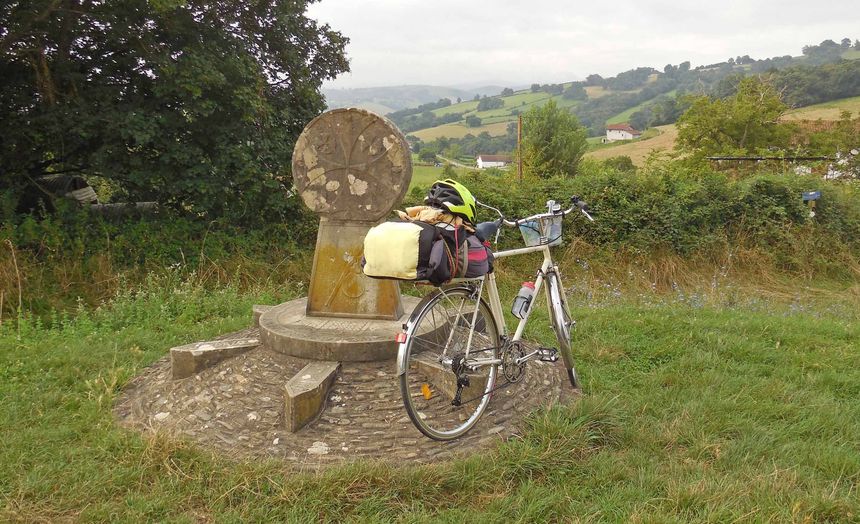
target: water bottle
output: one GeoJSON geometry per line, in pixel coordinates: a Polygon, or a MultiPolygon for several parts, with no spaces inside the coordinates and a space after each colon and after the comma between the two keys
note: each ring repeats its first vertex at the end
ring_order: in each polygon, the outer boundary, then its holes
{"type": "Polygon", "coordinates": [[[534,294],[535,286],[534,282],[523,282],[522,286],[518,294],[513,301],[512,310],[512,314],[516,317],[521,319],[525,317],[528,311],[534,294]]]}

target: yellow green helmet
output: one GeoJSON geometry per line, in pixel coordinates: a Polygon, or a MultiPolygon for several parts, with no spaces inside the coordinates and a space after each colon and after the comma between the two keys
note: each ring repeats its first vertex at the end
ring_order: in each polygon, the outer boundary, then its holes
{"type": "Polygon", "coordinates": [[[427,197],[423,200],[429,205],[443,209],[447,209],[451,213],[461,217],[473,224],[476,218],[476,200],[469,190],[463,185],[452,179],[445,180],[438,180],[430,187],[427,197]]]}

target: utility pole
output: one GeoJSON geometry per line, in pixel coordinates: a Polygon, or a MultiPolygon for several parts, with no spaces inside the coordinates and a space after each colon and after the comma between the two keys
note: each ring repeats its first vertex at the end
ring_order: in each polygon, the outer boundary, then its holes
{"type": "Polygon", "coordinates": [[[522,136],[522,115],[520,114],[518,115],[517,136],[517,160],[518,164],[517,169],[518,175],[518,179],[521,183],[522,179],[522,152],[521,148],[522,136]]]}

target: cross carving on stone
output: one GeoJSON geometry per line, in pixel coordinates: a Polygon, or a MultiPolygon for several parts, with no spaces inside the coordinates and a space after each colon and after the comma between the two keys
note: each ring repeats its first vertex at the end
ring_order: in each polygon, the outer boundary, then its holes
{"type": "Polygon", "coordinates": [[[361,109],[349,108],[326,112],[309,123],[295,144],[292,168],[295,184],[305,204],[321,216],[306,310],[307,315],[396,320],[403,315],[398,282],[369,279],[362,274],[363,239],[369,229],[380,222],[400,203],[408,188],[412,173],[410,149],[402,133],[385,118],[361,109]]]}

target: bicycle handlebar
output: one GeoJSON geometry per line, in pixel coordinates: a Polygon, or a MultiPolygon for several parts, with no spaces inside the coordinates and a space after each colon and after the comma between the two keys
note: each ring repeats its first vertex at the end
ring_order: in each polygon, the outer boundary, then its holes
{"type": "Polygon", "coordinates": [[[512,220],[506,219],[498,209],[492,208],[498,212],[500,216],[501,224],[510,227],[517,227],[521,224],[545,217],[556,216],[565,216],[578,209],[588,220],[594,222],[593,218],[588,212],[589,207],[585,201],[574,195],[571,198],[571,205],[567,210],[561,211],[560,206],[551,200],[547,202],[550,211],[546,213],[541,213],[524,218],[512,220]]]}

